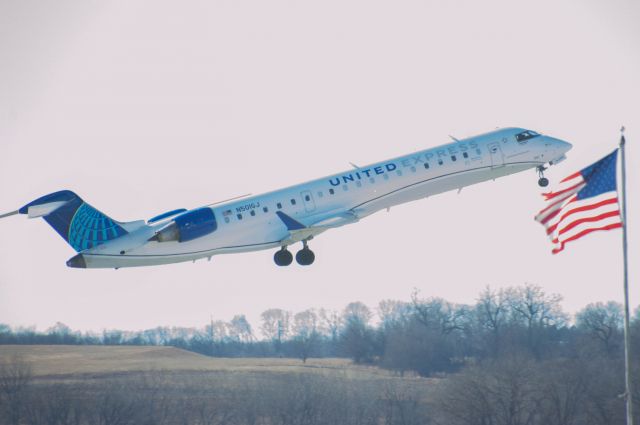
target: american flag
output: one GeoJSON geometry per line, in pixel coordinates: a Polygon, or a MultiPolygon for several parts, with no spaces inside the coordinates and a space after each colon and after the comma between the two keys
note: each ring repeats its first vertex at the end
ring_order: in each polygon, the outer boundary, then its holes
{"type": "Polygon", "coordinates": [[[535,220],[543,225],[554,246],[552,253],[556,254],[562,251],[567,243],[598,230],[609,230],[622,227],[622,222],[617,194],[616,177],[617,149],[610,154],[593,164],[563,179],[558,190],[543,194],[548,205],[535,216],[535,220]]]}

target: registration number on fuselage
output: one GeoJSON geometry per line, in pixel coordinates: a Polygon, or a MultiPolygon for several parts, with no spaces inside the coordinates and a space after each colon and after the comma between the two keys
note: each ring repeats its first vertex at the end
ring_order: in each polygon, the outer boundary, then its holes
{"type": "Polygon", "coordinates": [[[237,213],[245,212],[250,210],[255,209],[260,207],[260,202],[253,202],[235,208],[237,213]]]}

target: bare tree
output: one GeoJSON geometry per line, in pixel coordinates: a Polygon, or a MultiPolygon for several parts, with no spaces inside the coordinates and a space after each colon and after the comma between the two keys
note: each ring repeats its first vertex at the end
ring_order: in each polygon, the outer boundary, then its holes
{"type": "Polygon", "coordinates": [[[440,298],[430,298],[426,300],[419,299],[417,291],[412,294],[412,302],[416,317],[425,327],[438,330],[441,334],[445,335],[457,330],[463,330],[468,316],[468,312],[466,306],[458,306],[448,302],[440,298]]]}
{"type": "Polygon", "coordinates": [[[237,315],[233,317],[230,323],[230,337],[237,341],[242,342],[250,342],[253,338],[253,334],[251,326],[248,321],[244,315],[237,315]]]}
{"type": "Polygon", "coordinates": [[[543,335],[545,330],[554,327],[558,327],[562,326],[566,323],[567,317],[562,311],[560,304],[562,297],[557,294],[548,295],[538,286],[526,283],[524,287],[509,288],[506,292],[511,313],[511,320],[514,325],[524,324],[526,331],[526,346],[530,352],[539,357],[544,352],[543,335]]]}
{"type": "Polygon", "coordinates": [[[372,361],[375,355],[375,343],[374,330],[370,327],[357,316],[353,315],[347,318],[341,334],[341,345],[344,354],[352,359],[357,363],[368,363],[372,361]]]}
{"type": "Polygon", "coordinates": [[[320,335],[317,330],[318,322],[318,314],[312,309],[308,309],[295,315],[293,322],[293,340],[298,356],[306,363],[307,358],[311,355],[320,339],[320,335]]]}
{"type": "Polygon", "coordinates": [[[275,308],[264,311],[261,315],[262,322],[261,329],[263,336],[274,343],[274,347],[277,354],[280,352],[282,341],[288,337],[290,332],[290,318],[291,314],[284,310],[275,308]]]}
{"type": "Polygon", "coordinates": [[[20,423],[25,411],[25,407],[28,390],[32,381],[32,370],[30,365],[23,359],[19,357],[14,357],[0,363],[0,399],[2,411],[4,411],[9,424],[16,425],[20,423]]]}
{"type": "Polygon", "coordinates": [[[379,302],[377,310],[382,326],[385,327],[395,323],[406,319],[411,312],[411,304],[403,301],[389,300],[384,300],[379,302]]]}
{"type": "Polygon", "coordinates": [[[576,323],[579,328],[587,332],[593,337],[602,343],[604,349],[607,354],[611,354],[617,347],[617,337],[621,337],[621,332],[623,321],[623,315],[622,306],[618,303],[611,301],[605,304],[601,302],[589,304],[576,315],[576,323]]]}
{"type": "Polygon", "coordinates": [[[413,388],[397,381],[393,381],[389,380],[384,383],[381,409],[385,424],[414,425],[425,424],[425,418],[421,408],[420,398],[418,392],[413,388]]]}
{"type": "Polygon", "coordinates": [[[482,344],[489,353],[494,356],[501,352],[502,346],[503,328],[508,318],[509,310],[507,297],[504,290],[495,291],[487,287],[481,294],[475,306],[476,319],[481,331],[480,339],[482,344]],[[489,342],[485,338],[487,333],[489,336],[489,342]]]}
{"type": "Polygon", "coordinates": [[[553,360],[544,363],[544,367],[538,369],[537,381],[543,395],[540,407],[542,423],[546,424],[569,425],[576,425],[586,423],[585,406],[587,402],[587,395],[589,391],[590,379],[585,371],[589,370],[583,362],[574,360],[553,360]]]}
{"type": "Polygon", "coordinates": [[[340,329],[343,323],[342,318],[338,311],[321,309],[319,312],[319,332],[329,336],[330,345],[329,354],[336,356],[340,329]]]}
{"type": "Polygon", "coordinates": [[[535,382],[536,366],[533,361],[524,357],[513,357],[497,362],[487,362],[481,365],[473,365],[439,385],[431,406],[437,414],[438,423],[454,425],[460,424],[471,425],[502,424],[515,425],[533,425],[539,423],[540,412],[539,408],[542,394],[535,382]]]}
{"type": "Polygon", "coordinates": [[[347,321],[352,319],[356,319],[365,325],[368,325],[372,317],[372,314],[369,308],[361,302],[357,301],[348,304],[343,311],[343,322],[347,322],[347,321]]]}
{"type": "Polygon", "coordinates": [[[82,422],[82,414],[78,401],[73,399],[72,385],[68,384],[57,383],[50,385],[42,386],[35,391],[31,391],[29,395],[25,411],[26,422],[30,425],[74,425],[82,422]]]}

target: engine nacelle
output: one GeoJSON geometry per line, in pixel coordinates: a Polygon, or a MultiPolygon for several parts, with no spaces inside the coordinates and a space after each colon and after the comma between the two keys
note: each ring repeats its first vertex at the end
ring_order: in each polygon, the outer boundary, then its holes
{"type": "Polygon", "coordinates": [[[193,210],[174,218],[172,222],[157,233],[151,240],[162,242],[176,241],[181,242],[186,242],[204,236],[213,232],[217,229],[217,223],[212,209],[204,207],[199,209],[193,210]]]}

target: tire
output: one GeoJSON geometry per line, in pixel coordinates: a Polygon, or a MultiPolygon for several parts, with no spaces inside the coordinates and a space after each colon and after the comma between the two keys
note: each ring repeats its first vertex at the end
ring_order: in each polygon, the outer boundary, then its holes
{"type": "Polygon", "coordinates": [[[305,266],[313,264],[313,263],[315,259],[315,254],[310,249],[306,248],[301,250],[297,252],[296,256],[296,260],[299,265],[305,266]]]}
{"type": "Polygon", "coordinates": [[[292,263],[293,259],[293,256],[290,251],[286,250],[278,250],[274,255],[274,262],[279,266],[288,266],[292,263]]]}

